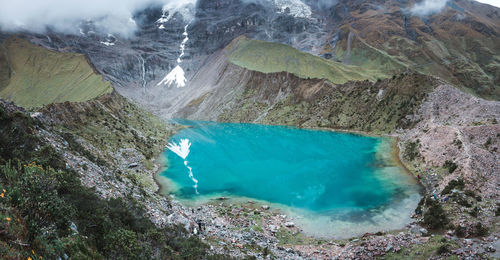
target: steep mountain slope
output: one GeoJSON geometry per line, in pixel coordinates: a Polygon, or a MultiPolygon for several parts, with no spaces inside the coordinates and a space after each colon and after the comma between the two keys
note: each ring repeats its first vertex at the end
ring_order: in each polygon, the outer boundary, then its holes
{"type": "MultiPolygon", "coordinates": [[[[332,61],[300,51],[292,47],[286,45],[249,39],[245,37],[238,37],[223,49],[209,56],[205,65],[201,67],[191,79],[188,88],[164,88],[160,87],[150,88],[148,102],[145,106],[149,108],[161,117],[166,119],[174,117],[192,117],[185,111],[190,111],[195,114],[194,118],[216,120],[222,109],[232,105],[235,98],[241,99],[240,94],[245,91],[245,87],[249,84],[257,85],[255,78],[266,77],[273,82],[272,86],[278,86],[277,80],[288,86],[294,86],[301,78],[305,83],[309,79],[319,80],[323,79],[325,83],[330,85],[341,84],[351,81],[369,81],[374,82],[392,76],[392,73],[387,73],[383,70],[371,69],[366,70],[360,67],[332,61]],[[282,79],[282,75],[286,75],[286,79],[295,78],[288,83],[282,79]],[[204,107],[200,109],[195,108],[200,105],[204,107]]],[[[284,98],[288,93],[265,84],[261,88],[270,87],[266,92],[270,95],[278,94],[280,98],[284,98]]],[[[256,92],[246,93],[245,98],[263,101],[262,96],[258,96],[256,92]]]]}
{"type": "MultiPolygon", "coordinates": [[[[87,103],[70,103],[58,104],[48,109],[52,114],[39,114],[34,118],[23,109],[0,99],[0,259],[48,259],[70,258],[93,259],[142,259],[146,258],[171,259],[199,258],[207,255],[207,246],[200,239],[190,236],[189,232],[178,226],[159,227],[148,217],[149,211],[144,203],[166,203],[165,199],[147,188],[139,187],[124,176],[121,180],[105,165],[116,167],[121,155],[109,156],[89,149],[89,144],[102,137],[99,132],[89,139],[79,137],[80,131],[99,123],[99,119],[112,120],[124,120],[137,127],[134,120],[150,123],[150,118],[144,117],[126,101],[115,96],[108,95],[87,103]],[[85,121],[73,120],[76,115],[72,109],[81,108],[80,120],[84,117],[85,121]],[[125,113],[115,113],[114,109],[122,109],[125,113]],[[96,185],[107,188],[103,193],[96,185]],[[122,192],[131,197],[121,196],[122,192]],[[134,116],[131,121],[127,116],[134,116]],[[56,120],[57,125],[50,124],[56,120]],[[66,129],[70,125],[75,128],[66,129]]],[[[146,133],[141,140],[135,140],[136,144],[150,140],[151,136],[146,133]]],[[[136,175],[148,170],[140,163],[136,175]]],[[[117,122],[109,127],[124,127],[117,122]]],[[[122,136],[124,142],[135,141],[122,136]]],[[[133,145],[128,147],[130,153],[134,152],[133,145]]],[[[153,148],[147,152],[162,152],[153,148]]]]}
{"type": "Polygon", "coordinates": [[[388,79],[373,81],[353,81],[335,85],[328,79],[301,77],[288,71],[266,73],[237,66],[232,62],[233,48],[239,49],[235,44],[230,46],[214,56],[211,63],[197,73],[191,82],[197,91],[175,97],[176,100],[181,100],[165,110],[160,110],[159,114],[182,118],[236,122],[248,122],[292,125],[306,127],[323,127],[381,132],[391,132],[399,128],[409,128],[412,124],[408,116],[414,113],[427,96],[437,85],[439,81],[433,78],[416,73],[403,73],[388,79]]]}
{"type": "MultiPolygon", "coordinates": [[[[168,199],[156,193],[158,187],[152,177],[160,166],[156,159],[163,150],[168,137],[172,133],[163,122],[116,93],[96,92],[95,86],[80,84],[78,76],[90,69],[89,77],[98,79],[98,87],[113,88],[94,72],[82,55],[67,53],[58,53],[40,48],[19,39],[12,39],[16,53],[12,57],[17,58],[19,54],[28,53],[23,73],[18,73],[22,82],[42,82],[36,87],[45,87],[44,100],[51,103],[40,109],[35,107],[41,105],[37,99],[13,100],[37,112],[28,113],[25,109],[0,99],[0,234],[0,258],[6,259],[78,258],[89,259],[140,259],[144,258],[171,259],[200,258],[207,255],[208,246],[199,239],[190,235],[190,222],[184,227],[176,225],[181,221],[167,220],[166,216],[172,213],[172,205],[168,199]],[[65,79],[62,83],[54,95],[50,84],[65,79]],[[74,103],[57,98],[68,97],[78,99],[89,96],[74,103]],[[55,76],[55,79],[48,78],[40,79],[44,76],[55,76]],[[36,73],[25,73],[31,69],[36,73]],[[44,68],[48,64],[52,66],[44,68]]],[[[16,90],[24,88],[21,84],[7,85],[12,92],[29,95],[16,90]]],[[[19,68],[14,66],[13,74],[19,68]]]]}
{"type": "Polygon", "coordinates": [[[79,54],[61,53],[50,51],[41,47],[36,46],[23,39],[13,37],[6,40],[3,44],[4,54],[0,61],[1,74],[0,81],[0,97],[13,101],[17,104],[27,108],[39,107],[51,103],[57,103],[67,101],[86,101],[107,93],[110,93],[113,89],[110,83],[103,80],[102,76],[97,73],[88,62],[84,55],[79,54]]]}
{"type": "Polygon", "coordinates": [[[247,38],[290,45],[298,50],[348,65],[356,65],[371,73],[363,75],[368,79],[376,79],[410,70],[439,77],[463,89],[486,98],[498,99],[499,93],[498,70],[500,46],[499,9],[470,0],[450,0],[443,9],[426,15],[412,13],[412,7],[419,1],[345,0],[319,3],[315,1],[225,0],[212,1],[198,0],[194,6],[191,2],[180,11],[153,5],[133,15],[139,29],[135,36],[125,39],[97,30],[92,22],[82,22],[80,35],[67,35],[50,31],[46,35],[32,34],[26,35],[32,41],[52,49],[77,52],[86,54],[100,73],[113,84],[120,93],[143,104],[157,106],[157,93],[153,89],[164,88],[165,95],[176,95],[175,85],[157,84],[179,65],[187,79],[186,88],[191,88],[191,78],[210,60],[209,55],[220,50],[236,38],[245,34],[247,38]],[[181,63],[176,61],[184,50],[181,63]],[[186,39],[185,48],[181,50],[180,45],[186,39]]]}
{"type": "MultiPolygon", "coordinates": [[[[364,67],[380,66],[388,63],[399,64],[422,73],[438,76],[456,85],[461,88],[466,89],[484,97],[496,99],[500,98],[500,55],[500,13],[498,8],[484,5],[474,1],[459,0],[449,2],[441,12],[422,16],[415,16],[404,9],[408,7],[403,1],[369,2],[360,2],[352,1],[344,4],[349,7],[349,16],[332,36],[340,38],[332,50],[336,60],[364,67]]],[[[325,48],[331,48],[328,44],[325,48]]]]}

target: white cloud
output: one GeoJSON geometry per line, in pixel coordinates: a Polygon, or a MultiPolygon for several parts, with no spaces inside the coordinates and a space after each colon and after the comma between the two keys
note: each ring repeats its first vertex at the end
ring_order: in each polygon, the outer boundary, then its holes
{"type": "Polygon", "coordinates": [[[477,2],[485,3],[493,6],[500,7],[500,0],[477,0],[477,2]]]}
{"type": "Polygon", "coordinates": [[[58,31],[69,33],[79,34],[78,23],[82,20],[92,20],[96,26],[108,32],[124,36],[129,36],[136,30],[136,24],[130,20],[134,11],[153,3],[164,5],[174,2],[179,3],[187,0],[81,0],[0,0],[0,29],[10,31],[25,30],[35,32],[44,32],[48,26],[58,31]]]}
{"type": "Polygon", "coordinates": [[[420,16],[424,16],[440,12],[446,5],[448,1],[449,0],[423,0],[422,2],[418,3],[417,3],[412,7],[410,9],[410,13],[413,15],[420,16]]]}

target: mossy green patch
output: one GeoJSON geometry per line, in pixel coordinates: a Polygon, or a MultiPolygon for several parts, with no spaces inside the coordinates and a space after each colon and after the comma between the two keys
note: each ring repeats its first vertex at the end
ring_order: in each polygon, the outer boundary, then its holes
{"type": "Polygon", "coordinates": [[[430,238],[426,243],[416,244],[410,247],[404,248],[400,251],[396,253],[392,252],[384,256],[384,259],[428,259],[432,257],[440,256],[449,259],[458,259],[458,257],[450,254],[451,250],[458,248],[458,246],[455,241],[448,240],[442,236],[436,235],[430,238]]]}
{"type": "MultiPolygon", "coordinates": [[[[350,51],[343,47],[343,44],[338,44],[334,50],[335,56],[335,60],[339,62],[348,61],[350,65],[358,66],[362,68],[378,79],[382,79],[406,70],[407,65],[397,59],[398,57],[393,56],[382,50],[377,49],[367,44],[361,39],[357,37],[354,37],[350,51]]],[[[348,43],[344,43],[345,46],[348,43]]]]}
{"type": "Polygon", "coordinates": [[[31,109],[53,103],[58,103],[66,101],[78,102],[90,100],[94,98],[113,91],[111,84],[103,80],[102,76],[95,72],[84,55],[73,53],[62,53],[49,50],[35,45],[23,39],[12,37],[4,42],[3,47],[5,51],[3,57],[0,53],[0,97],[10,100],[19,105],[26,108],[31,109]]]}
{"type": "MultiPolygon", "coordinates": [[[[42,110],[42,113],[53,114],[58,123],[53,126],[59,131],[63,133],[69,133],[82,138],[100,151],[100,154],[106,162],[113,162],[116,155],[115,153],[121,149],[133,149],[142,154],[145,160],[151,160],[155,158],[162,152],[169,134],[164,123],[152,114],[129,102],[123,97],[115,93],[112,93],[84,103],[75,103],[66,102],[62,104],[53,104],[46,107],[42,110]]],[[[146,167],[153,167],[153,165],[149,162],[146,167]]],[[[87,156],[78,150],[81,155],[87,156]]],[[[70,142],[66,137],[66,141],[70,142]]]]}
{"type": "Polygon", "coordinates": [[[0,45],[0,91],[4,88],[9,84],[11,72],[7,58],[6,51],[4,47],[0,45]]]}
{"type": "Polygon", "coordinates": [[[308,245],[321,243],[321,240],[318,240],[307,236],[302,233],[293,231],[284,227],[282,227],[277,231],[276,236],[278,238],[280,246],[281,245],[308,245]]]}
{"type": "Polygon", "coordinates": [[[341,84],[348,81],[359,80],[369,80],[374,81],[381,77],[386,77],[387,75],[376,72],[355,66],[350,66],[335,62],[330,61],[310,54],[299,51],[293,47],[282,44],[248,39],[243,37],[238,39],[227,47],[230,49],[229,61],[234,64],[247,69],[265,73],[288,72],[293,74],[301,78],[309,78],[326,79],[335,84],[341,84]]]}

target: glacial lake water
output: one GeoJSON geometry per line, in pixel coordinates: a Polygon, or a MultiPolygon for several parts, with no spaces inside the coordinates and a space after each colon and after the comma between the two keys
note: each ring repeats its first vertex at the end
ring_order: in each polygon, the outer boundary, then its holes
{"type": "Polygon", "coordinates": [[[340,132],[298,129],[290,127],[261,125],[188,121],[180,122],[190,127],[180,131],[169,140],[169,148],[165,152],[165,171],[160,174],[158,178],[165,178],[169,184],[168,191],[186,203],[202,203],[214,198],[222,196],[259,201],[279,208],[286,213],[308,234],[321,237],[345,238],[365,233],[401,228],[410,221],[410,215],[420,199],[419,188],[414,179],[402,169],[394,158],[393,140],[389,138],[372,137],[340,132]]]}

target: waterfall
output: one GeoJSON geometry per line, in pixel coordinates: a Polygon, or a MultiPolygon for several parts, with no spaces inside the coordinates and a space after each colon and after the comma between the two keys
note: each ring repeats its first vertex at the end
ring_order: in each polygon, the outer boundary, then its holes
{"type": "Polygon", "coordinates": [[[189,39],[188,36],[187,29],[189,25],[188,23],[184,28],[184,31],[182,35],[184,36],[184,38],[180,45],[181,54],[179,56],[177,60],[177,62],[178,64],[182,62],[182,57],[184,56],[185,52],[184,53],[185,47],[185,45],[189,39]]]}
{"type": "Polygon", "coordinates": [[[142,71],[142,82],[143,94],[147,93],[146,92],[146,81],[145,76],[146,72],[145,65],[145,61],[140,54],[138,57],[138,59],[141,65],[142,71]]]}
{"type": "Polygon", "coordinates": [[[355,34],[351,31],[350,30],[348,37],[347,44],[347,48],[346,55],[343,61],[344,64],[349,65],[350,65],[350,60],[351,48],[352,38],[354,35],[355,34]]]}

